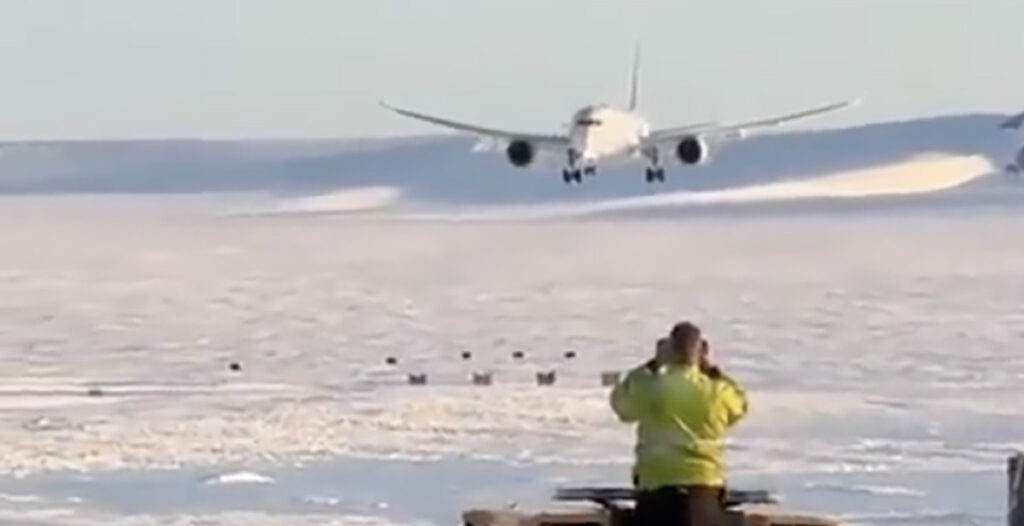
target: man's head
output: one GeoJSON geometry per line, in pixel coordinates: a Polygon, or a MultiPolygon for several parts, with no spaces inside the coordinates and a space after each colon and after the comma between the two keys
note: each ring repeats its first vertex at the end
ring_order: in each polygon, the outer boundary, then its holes
{"type": "Polygon", "coordinates": [[[683,321],[673,326],[670,332],[670,340],[673,352],[678,361],[685,364],[700,364],[706,351],[706,346],[703,342],[701,330],[694,323],[687,321],[683,321]]]}

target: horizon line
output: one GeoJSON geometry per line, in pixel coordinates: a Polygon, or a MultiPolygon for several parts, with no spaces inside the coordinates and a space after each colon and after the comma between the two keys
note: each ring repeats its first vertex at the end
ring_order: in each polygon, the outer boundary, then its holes
{"type": "MultiPolygon", "coordinates": [[[[471,134],[455,132],[440,131],[401,134],[375,135],[269,135],[265,136],[169,135],[109,136],[85,137],[79,136],[6,138],[0,137],[0,150],[6,147],[21,145],[89,143],[191,143],[286,142],[372,142],[394,140],[422,140],[464,138],[471,139],[471,134]]],[[[996,117],[1004,119],[1013,114],[979,110],[972,112],[962,112],[942,113],[912,117],[898,117],[882,120],[871,120],[846,124],[809,126],[800,128],[794,127],[784,127],[770,134],[806,133],[815,130],[827,130],[848,129],[907,122],[965,117],[996,117]]]]}

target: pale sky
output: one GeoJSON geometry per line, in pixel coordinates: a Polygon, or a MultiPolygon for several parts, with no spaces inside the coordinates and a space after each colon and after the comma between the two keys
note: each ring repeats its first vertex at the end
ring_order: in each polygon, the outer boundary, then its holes
{"type": "Polygon", "coordinates": [[[644,50],[640,106],[657,127],[710,119],[740,120],[853,97],[865,97],[860,107],[813,124],[832,125],[964,111],[1017,111],[1024,105],[1024,0],[518,0],[514,2],[475,0],[0,0],[0,138],[263,137],[349,137],[435,133],[441,130],[389,114],[376,105],[377,99],[488,125],[537,132],[556,131],[576,107],[592,102],[624,103],[633,41],[640,37],[644,50]]]}

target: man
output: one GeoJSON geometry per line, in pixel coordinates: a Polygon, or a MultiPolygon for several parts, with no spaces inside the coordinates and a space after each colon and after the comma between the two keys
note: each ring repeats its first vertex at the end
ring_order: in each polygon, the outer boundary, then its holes
{"type": "Polygon", "coordinates": [[[610,399],[612,408],[622,422],[637,423],[636,462],[634,466],[634,479],[638,492],[634,519],[637,526],[722,526],[721,499],[725,484],[723,453],[726,431],[747,413],[747,401],[743,388],[710,363],[707,344],[697,326],[689,322],[681,322],[673,327],[668,338],[660,341],[654,359],[633,370],[613,388],[610,399]]]}

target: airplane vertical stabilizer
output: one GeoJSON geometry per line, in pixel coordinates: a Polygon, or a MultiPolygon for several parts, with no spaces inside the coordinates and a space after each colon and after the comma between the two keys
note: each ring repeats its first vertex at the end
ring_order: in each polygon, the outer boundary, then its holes
{"type": "Polygon", "coordinates": [[[637,110],[639,78],[640,44],[639,41],[635,44],[634,53],[633,65],[627,108],[631,111],[637,110]]]}

